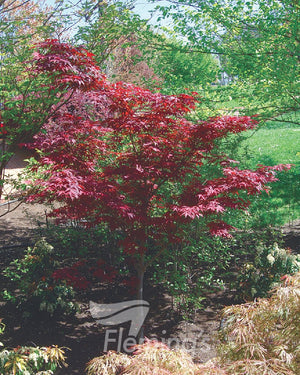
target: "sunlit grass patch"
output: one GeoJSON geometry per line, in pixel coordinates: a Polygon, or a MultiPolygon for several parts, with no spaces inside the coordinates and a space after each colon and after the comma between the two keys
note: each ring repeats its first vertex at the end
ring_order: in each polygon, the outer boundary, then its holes
{"type": "Polygon", "coordinates": [[[283,122],[275,122],[271,121],[257,130],[248,132],[245,139],[241,142],[241,146],[238,154],[244,168],[254,168],[260,164],[266,165],[289,164],[293,165],[290,171],[279,174],[279,181],[273,184],[270,193],[264,195],[255,202],[252,212],[262,211],[258,219],[261,224],[272,224],[279,225],[287,222],[291,222],[300,217],[300,204],[299,200],[300,194],[300,128],[294,124],[283,122]]]}

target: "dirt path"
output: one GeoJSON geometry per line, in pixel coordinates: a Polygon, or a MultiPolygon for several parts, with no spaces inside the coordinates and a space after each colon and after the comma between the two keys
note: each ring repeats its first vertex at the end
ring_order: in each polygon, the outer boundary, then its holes
{"type": "Polygon", "coordinates": [[[37,204],[31,205],[21,204],[17,202],[7,205],[0,202],[0,248],[5,246],[16,245],[24,243],[33,242],[34,240],[34,231],[40,226],[46,226],[46,215],[47,209],[45,206],[37,204]]]}

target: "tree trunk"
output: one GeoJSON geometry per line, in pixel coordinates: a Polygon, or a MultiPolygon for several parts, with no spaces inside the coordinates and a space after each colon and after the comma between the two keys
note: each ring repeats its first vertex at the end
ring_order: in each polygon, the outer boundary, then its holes
{"type": "Polygon", "coordinates": [[[137,272],[138,283],[137,286],[137,294],[136,296],[138,300],[142,300],[143,299],[144,283],[144,277],[145,271],[143,267],[142,269],[138,269],[137,272]]]}
{"type": "MultiPolygon", "coordinates": [[[[145,265],[145,256],[141,254],[141,258],[137,265],[136,270],[137,268],[137,277],[138,281],[137,286],[137,291],[136,298],[139,300],[143,300],[144,286],[145,265]]],[[[143,342],[144,338],[144,330],[143,325],[137,336],[137,341],[138,343],[143,342]]],[[[142,310],[141,313],[142,315],[142,310]]]]}
{"type": "Polygon", "coordinates": [[[0,139],[0,155],[1,159],[0,166],[0,199],[1,199],[3,191],[4,178],[4,174],[5,164],[3,158],[4,160],[5,146],[5,141],[3,140],[1,141],[0,139]]]}

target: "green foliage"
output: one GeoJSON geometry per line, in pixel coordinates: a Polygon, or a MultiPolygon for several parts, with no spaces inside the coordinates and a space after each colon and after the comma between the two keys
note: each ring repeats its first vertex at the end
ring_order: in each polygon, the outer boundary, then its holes
{"type": "Polygon", "coordinates": [[[11,157],[19,150],[21,144],[31,141],[33,136],[40,130],[42,126],[56,110],[55,106],[58,102],[68,100],[65,95],[67,90],[55,87],[50,83],[50,75],[45,74],[41,75],[34,68],[32,47],[37,43],[48,38],[62,38],[64,28],[68,29],[77,20],[71,19],[70,13],[66,10],[70,5],[67,0],[57,1],[49,6],[43,2],[33,0],[23,1],[0,1],[0,43],[1,47],[0,56],[0,139],[1,146],[0,161],[0,197],[2,193],[6,166],[11,157]]]}
{"type": "Polygon", "coordinates": [[[196,311],[203,308],[203,302],[207,293],[222,288],[230,266],[233,255],[233,251],[231,247],[233,244],[231,240],[217,237],[213,237],[202,228],[200,222],[195,222],[186,229],[186,237],[188,240],[184,244],[174,246],[164,252],[160,260],[154,264],[152,282],[164,285],[167,291],[173,298],[173,307],[187,320],[193,319],[196,311]]]}
{"type": "Polygon", "coordinates": [[[83,227],[80,222],[73,221],[75,222],[69,222],[67,226],[62,224],[58,225],[50,224],[40,232],[42,236],[46,238],[48,242],[55,245],[54,250],[56,259],[64,259],[68,257],[73,258],[86,258],[94,256],[98,257],[101,256],[105,259],[109,259],[110,264],[116,266],[122,261],[121,256],[121,251],[118,246],[118,242],[122,237],[121,231],[110,231],[105,224],[100,224],[94,227],[90,228],[83,227]]]}
{"type": "Polygon", "coordinates": [[[172,32],[181,37],[187,45],[187,49],[203,54],[218,54],[222,70],[229,75],[229,82],[220,82],[221,86],[211,89],[209,94],[215,105],[225,102],[224,96],[237,100],[240,113],[249,114],[260,114],[263,119],[272,118],[277,114],[289,113],[299,109],[299,80],[294,78],[298,76],[299,62],[299,5],[297,1],[290,1],[273,0],[266,2],[262,0],[256,0],[240,1],[230,0],[226,2],[219,0],[198,1],[192,0],[177,0],[176,6],[172,5],[159,7],[162,12],[162,17],[173,19],[172,32]]]}
{"type": "Polygon", "coordinates": [[[300,271],[300,255],[294,255],[288,250],[281,248],[279,248],[277,242],[271,246],[266,246],[262,245],[257,248],[253,262],[248,262],[244,264],[242,270],[239,275],[238,280],[239,284],[238,291],[245,299],[252,299],[258,297],[266,297],[271,289],[275,287],[284,275],[289,274],[293,274],[300,271]]]}
{"type": "Polygon", "coordinates": [[[1,374],[6,375],[53,375],[58,367],[65,364],[65,357],[63,348],[60,348],[56,346],[48,347],[34,347],[22,346],[11,350],[5,349],[0,352],[0,366],[1,374]]]}
{"type": "Polygon", "coordinates": [[[199,285],[195,285],[197,286],[190,287],[175,296],[173,300],[173,306],[179,313],[184,320],[189,321],[193,321],[195,318],[197,311],[198,311],[204,308],[203,301],[207,298],[203,296],[203,291],[199,285]]]}
{"type": "Polygon", "coordinates": [[[212,56],[206,55],[200,55],[186,48],[182,42],[173,38],[169,39],[160,35],[156,35],[153,41],[156,47],[153,54],[153,59],[150,64],[161,81],[159,84],[162,89],[162,92],[175,94],[176,92],[180,93],[185,89],[198,91],[199,90],[205,90],[211,83],[216,81],[218,76],[219,70],[218,62],[212,56]]]}
{"type": "MultiPolygon", "coordinates": [[[[248,220],[250,215],[232,214],[231,221],[239,230],[233,233],[233,238],[212,237],[201,228],[201,222],[196,222],[186,228],[186,242],[180,246],[173,246],[163,253],[161,260],[153,265],[151,281],[155,284],[162,284],[167,292],[173,297],[173,307],[184,319],[193,320],[196,312],[202,309],[205,304],[205,300],[210,293],[222,290],[225,286],[236,289],[238,284],[239,293],[235,296],[239,301],[243,300],[245,289],[250,297],[250,290],[240,284],[245,277],[243,265],[257,256],[257,251],[260,247],[271,250],[275,240],[281,245],[282,241],[282,235],[280,231],[270,227],[262,227],[254,231],[251,227],[252,223],[248,220]]],[[[291,269],[287,266],[280,275],[288,274],[291,269]]],[[[269,285],[266,292],[273,286],[269,285]]]]}
{"type": "MultiPolygon", "coordinates": [[[[261,164],[266,165],[275,165],[279,163],[283,163],[292,164],[292,168],[288,171],[278,174],[278,181],[272,183],[269,192],[264,192],[258,197],[244,195],[244,199],[252,201],[246,214],[232,211],[228,219],[231,225],[240,229],[245,229],[259,231],[272,227],[278,227],[287,223],[291,223],[300,217],[300,206],[298,198],[300,194],[300,160],[298,136],[299,129],[290,119],[297,121],[300,113],[296,112],[288,116],[281,117],[280,121],[269,121],[263,124],[257,129],[253,131],[248,131],[241,135],[230,135],[218,145],[220,149],[231,158],[239,161],[239,166],[243,169],[252,169],[261,164]]],[[[209,173],[210,169],[206,171],[209,173]]]]}
{"type": "Polygon", "coordinates": [[[145,85],[149,87],[160,87],[166,93],[181,93],[184,88],[191,89],[209,85],[217,80],[218,62],[210,56],[200,56],[187,49],[181,41],[155,32],[155,28],[149,26],[146,21],[141,19],[138,15],[133,13],[129,3],[120,1],[110,2],[103,2],[97,6],[94,1],[86,1],[80,12],[85,18],[84,24],[78,28],[74,38],[75,43],[84,43],[87,49],[94,53],[98,64],[112,80],[124,80],[123,75],[125,75],[125,80],[138,79],[145,85]]]}
{"type": "Polygon", "coordinates": [[[84,2],[80,11],[86,21],[79,27],[74,37],[75,42],[80,44],[84,43],[85,47],[90,51],[95,54],[95,58],[99,66],[107,72],[110,77],[113,73],[114,69],[114,52],[119,48],[138,44],[136,35],[146,33],[148,29],[145,21],[141,20],[139,16],[133,13],[124,2],[119,1],[109,2],[101,2],[96,5],[94,0],[89,0],[84,2]]]}
{"type": "Polygon", "coordinates": [[[3,291],[3,297],[15,304],[22,310],[24,318],[28,318],[39,311],[43,311],[51,316],[59,314],[74,314],[77,310],[77,305],[72,301],[74,297],[74,292],[72,288],[64,283],[53,280],[52,275],[58,264],[54,257],[54,251],[52,246],[42,239],[36,243],[34,247],[26,250],[23,258],[14,260],[6,270],[5,268],[4,275],[9,278],[12,282],[10,289],[3,291]]]}
{"type": "MultiPolygon", "coordinates": [[[[51,37],[55,27],[59,30],[59,24],[55,22],[56,15],[43,7],[38,1],[21,1],[17,3],[5,1],[0,4],[0,33],[1,51],[0,68],[1,72],[0,79],[0,85],[1,117],[8,122],[9,119],[16,119],[20,122],[19,126],[23,127],[23,131],[30,132],[33,125],[26,121],[26,116],[24,112],[28,112],[28,108],[32,109],[36,107],[36,112],[43,109],[46,104],[49,108],[49,95],[41,95],[45,91],[42,84],[46,82],[38,78],[33,74],[27,71],[28,65],[32,52],[32,48],[35,43],[41,40],[51,37]],[[7,107],[3,111],[4,105],[7,107]]],[[[37,117],[37,113],[27,113],[27,116],[33,116],[37,117]]],[[[19,129],[9,129],[15,131],[14,137],[19,129]]]]}
{"type": "Polygon", "coordinates": [[[265,228],[268,226],[280,226],[286,223],[292,224],[295,220],[299,219],[300,211],[299,203],[297,198],[299,190],[299,175],[296,171],[292,171],[284,175],[279,176],[280,180],[272,185],[272,189],[269,194],[263,193],[260,200],[256,199],[253,200],[249,218],[253,228],[265,228]]]}
{"type": "Polygon", "coordinates": [[[47,239],[51,243],[55,244],[55,252],[58,258],[75,257],[84,257],[88,254],[98,250],[106,241],[107,234],[102,228],[92,229],[83,228],[75,224],[66,226],[60,225],[48,225],[47,228],[43,229],[42,233],[47,239]]]}

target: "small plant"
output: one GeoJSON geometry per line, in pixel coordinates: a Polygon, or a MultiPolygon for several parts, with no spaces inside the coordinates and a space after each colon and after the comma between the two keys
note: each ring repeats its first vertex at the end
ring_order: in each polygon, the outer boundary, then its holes
{"type": "Polygon", "coordinates": [[[56,346],[48,347],[27,347],[18,347],[12,350],[3,349],[0,353],[0,366],[1,374],[6,375],[50,375],[54,374],[57,368],[66,365],[65,360],[64,350],[56,346]]]}
{"type": "Polygon", "coordinates": [[[86,370],[88,375],[112,375],[120,373],[120,370],[124,369],[128,365],[130,364],[130,357],[125,354],[114,352],[116,351],[108,351],[105,355],[98,357],[93,358],[90,362],[88,362],[86,370]]]}
{"type": "Polygon", "coordinates": [[[189,294],[187,293],[176,296],[175,294],[173,301],[174,306],[176,309],[180,314],[184,320],[189,321],[193,321],[195,318],[196,312],[204,308],[204,306],[203,302],[206,298],[200,295],[201,291],[197,286],[193,289],[191,286],[191,293],[189,294]]]}
{"type": "Polygon", "coordinates": [[[111,351],[102,356],[92,359],[86,366],[87,375],[230,375],[218,365],[212,361],[199,365],[195,364],[189,354],[182,350],[172,350],[164,344],[153,340],[146,339],[144,343],[133,346],[133,353],[131,356],[111,351]]]}
{"type": "MultiPolygon", "coordinates": [[[[103,253],[107,247],[111,250],[112,242],[114,242],[113,236],[108,230],[105,225],[99,225],[94,228],[85,228],[80,221],[78,222],[70,220],[66,225],[60,224],[61,225],[48,224],[47,228],[43,228],[41,232],[44,237],[51,243],[55,244],[55,252],[58,257],[62,258],[66,256],[74,258],[84,258],[93,253],[103,253]]],[[[109,256],[109,249],[105,255],[109,256]]]]}
{"type": "MultiPolygon", "coordinates": [[[[1,375],[53,375],[58,367],[66,366],[64,349],[56,346],[44,347],[34,347],[20,346],[11,350],[7,349],[0,350],[0,371],[1,375]]],[[[2,334],[5,328],[5,327],[0,318],[0,334],[2,334]]]]}
{"type": "Polygon", "coordinates": [[[58,264],[54,257],[53,251],[53,247],[42,238],[36,243],[34,247],[26,250],[23,258],[14,260],[9,267],[5,269],[4,273],[13,283],[9,290],[4,290],[3,295],[5,299],[10,301],[23,310],[23,317],[30,317],[35,311],[44,311],[51,316],[55,314],[74,314],[77,310],[77,305],[72,301],[75,294],[73,288],[62,281],[55,280],[52,276],[58,264]]]}
{"type": "Polygon", "coordinates": [[[272,296],[267,299],[259,299],[258,301],[229,307],[224,310],[223,316],[226,322],[224,327],[221,332],[221,337],[220,355],[222,364],[229,374],[254,374],[252,375],[269,374],[294,375],[300,373],[300,349],[299,345],[300,329],[299,321],[300,319],[300,273],[295,274],[297,275],[284,277],[284,284],[274,290],[272,296]]]}
{"type": "Polygon", "coordinates": [[[154,264],[151,279],[154,284],[159,284],[163,285],[164,289],[172,298],[172,307],[183,319],[194,321],[196,312],[204,308],[207,294],[222,289],[224,284],[223,278],[231,269],[231,264],[233,257],[231,248],[233,240],[224,238],[210,236],[209,233],[205,232],[201,223],[193,223],[185,229],[188,242],[184,244],[173,244],[169,245],[168,251],[164,252],[159,260],[154,264]]]}
{"type": "Polygon", "coordinates": [[[152,374],[161,375],[179,374],[182,375],[194,375],[197,367],[193,362],[191,357],[186,352],[179,350],[170,350],[165,344],[155,341],[146,339],[144,343],[133,346],[133,354],[130,356],[120,353],[113,352],[111,351],[100,357],[95,358],[87,364],[87,375],[113,375],[117,374],[128,375],[154,375],[152,374]]]}
{"type": "Polygon", "coordinates": [[[140,345],[135,345],[131,364],[123,372],[124,375],[131,375],[140,373],[144,375],[153,374],[173,374],[192,375],[195,373],[196,367],[191,357],[184,350],[172,350],[162,343],[154,341],[146,341],[146,342],[140,345]]]}
{"type": "Polygon", "coordinates": [[[281,277],[287,274],[294,274],[300,270],[300,255],[294,255],[288,250],[281,248],[275,243],[271,246],[264,246],[264,245],[257,247],[256,253],[253,262],[249,262],[244,265],[241,273],[238,278],[239,286],[238,291],[246,300],[258,297],[266,297],[269,291],[277,285],[280,281],[281,277]]]}

